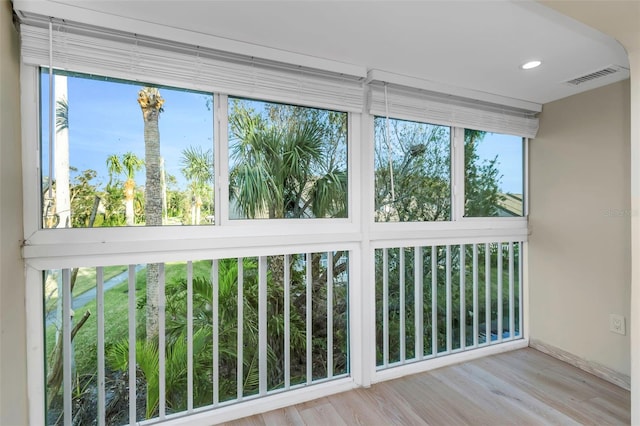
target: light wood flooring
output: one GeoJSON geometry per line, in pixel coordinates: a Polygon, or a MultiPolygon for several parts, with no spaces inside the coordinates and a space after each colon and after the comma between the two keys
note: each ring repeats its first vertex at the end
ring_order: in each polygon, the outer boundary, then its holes
{"type": "Polygon", "coordinates": [[[234,426],[273,425],[454,425],[544,425],[548,424],[567,425],[613,425],[630,424],[630,392],[531,348],[527,348],[432,371],[377,384],[368,389],[358,389],[227,423],[234,426]]]}

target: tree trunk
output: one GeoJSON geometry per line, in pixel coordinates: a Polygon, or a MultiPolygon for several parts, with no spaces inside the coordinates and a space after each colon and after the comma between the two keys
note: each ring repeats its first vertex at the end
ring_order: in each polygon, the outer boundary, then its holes
{"type": "Polygon", "coordinates": [[[203,204],[202,199],[200,195],[196,195],[195,202],[195,221],[194,225],[196,225],[200,224],[201,220],[201,207],[203,204]]]}
{"type": "MultiPolygon", "coordinates": [[[[162,194],[160,160],[160,139],[158,123],[158,117],[164,102],[157,88],[146,87],[139,91],[138,102],[142,110],[144,122],[145,157],[146,174],[145,195],[145,222],[147,226],[157,226],[162,225],[162,194]]],[[[146,336],[149,341],[158,335],[158,288],[159,264],[147,264],[146,303],[146,336]]]]}
{"type": "Polygon", "coordinates": [[[147,302],[146,309],[146,337],[149,341],[154,339],[158,334],[158,294],[159,272],[159,264],[155,263],[153,264],[147,264],[147,271],[146,276],[147,280],[146,291],[147,302]]]}
{"type": "MultiPolygon", "coordinates": [[[[54,164],[55,178],[55,198],[56,212],[58,216],[57,228],[66,228],[71,227],[70,208],[70,188],[69,165],[69,141],[68,122],[67,125],[55,130],[55,160],[54,164]]],[[[67,101],[67,76],[56,75],[54,80],[55,82],[55,104],[57,109],[58,101],[67,101]]]]}

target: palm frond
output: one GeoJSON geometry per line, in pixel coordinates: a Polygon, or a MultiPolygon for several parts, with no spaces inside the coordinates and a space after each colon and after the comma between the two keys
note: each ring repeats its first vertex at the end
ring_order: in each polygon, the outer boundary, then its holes
{"type": "Polygon", "coordinates": [[[142,169],[144,165],[144,160],[135,155],[133,152],[128,152],[122,155],[122,165],[126,171],[127,177],[129,179],[133,179],[136,172],[142,169]]]}
{"type": "Polygon", "coordinates": [[[56,102],[55,118],[56,128],[56,133],[60,132],[69,128],[69,108],[68,101],[63,98],[56,102]]]}
{"type": "Polygon", "coordinates": [[[204,185],[213,181],[214,175],[213,153],[211,149],[205,150],[200,146],[190,146],[182,150],[182,155],[180,159],[181,171],[186,178],[199,184],[204,185]]]}
{"type": "Polygon", "coordinates": [[[347,172],[339,170],[332,170],[315,181],[309,193],[309,200],[311,200],[311,209],[315,217],[346,217],[347,199],[347,172]]]}

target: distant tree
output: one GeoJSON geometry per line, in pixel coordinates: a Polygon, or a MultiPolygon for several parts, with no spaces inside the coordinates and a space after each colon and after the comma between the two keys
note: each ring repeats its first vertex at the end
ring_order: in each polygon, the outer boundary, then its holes
{"type": "Polygon", "coordinates": [[[191,224],[195,225],[200,223],[201,208],[204,202],[212,203],[212,185],[214,177],[213,170],[213,154],[211,149],[205,151],[199,146],[190,146],[182,151],[182,156],[180,160],[182,173],[189,181],[189,190],[191,194],[191,224]]]}
{"type": "Polygon", "coordinates": [[[376,146],[375,151],[375,212],[378,221],[428,221],[449,220],[451,213],[450,167],[450,137],[449,128],[398,120],[389,120],[389,131],[392,141],[391,153],[386,141],[386,122],[384,118],[376,118],[375,123],[376,146]],[[391,187],[392,176],[394,184],[393,192],[391,187]]]}
{"type": "Polygon", "coordinates": [[[497,166],[498,158],[497,156],[490,160],[480,161],[477,151],[478,144],[480,144],[485,136],[486,132],[465,129],[465,216],[476,217],[486,217],[497,216],[499,203],[505,198],[500,192],[500,181],[502,177],[499,173],[497,166]]]}
{"type": "Polygon", "coordinates": [[[141,170],[144,165],[144,161],[131,152],[127,152],[120,157],[114,154],[107,158],[107,166],[110,177],[110,181],[107,187],[111,186],[112,176],[125,173],[127,178],[124,184],[125,210],[126,225],[131,226],[135,225],[134,202],[135,189],[136,185],[134,178],[137,171],[141,170]]]}
{"type": "MultiPolygon", "coordinates": [[[[97,208],[96,199],[98,190],[94,180],[97,176],[97,172],[91,169],[87,169],[76,175],[71,182],[70,196],[71,214],[71,227],[80,227],[85,228],[91,226],[91,218],[95,216],[95,212],[97,208]]],[[[77,171],[71,166],[70,171],[77,171]]]]}
{"type": "MultiPolygon", "coordinates": [[[[390,153],[385,140],[386,135],[385,118],[378,118],[375,122],[376,145],[375,154],[375,213],[379,221],[427,221],[450,220],[451,214],[451,172],[450,137],[448,127],[429,125],[399,120],[390,120],[390,134],[393,142],[390,153]],[[394,184],[394,198],[391,189],[391,177],[392,173],[394,184]],[[391,155],[391,166],[388,162],[391,155]]],[[[478,217],[495,216],[502,196],[499,189],[501,177],[497,168],[497,159],[481,161],[477,153],[478,146],[482,141],[486,133],[481,131],[465,130],[465,215],[478,217]]]]}

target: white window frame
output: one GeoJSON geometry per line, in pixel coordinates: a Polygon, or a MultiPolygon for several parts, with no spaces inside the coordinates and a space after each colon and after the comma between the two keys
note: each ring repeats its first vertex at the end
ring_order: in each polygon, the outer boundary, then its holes
{"type": "MultiPolygon", "coordinates": [[[[402,241],[438,239],[445,237],[456,238],[481,237],[492,235],[504,238],[526,238],[528,231],[527,202],[528,194],[527,186],[528,182],[527,150],[528,139],[524,137],[523,175],[524,189],[523,200],[525,211],[523,217],[464,217],[465,192],[464,188],[465,178],[464,145],[464,127],[450,127],[451,131],[451,219],[447,221],[382,222],[376,222],[374,217],[375,179],[374,157],[375,153],[374,142],[370,151],[367,155],[371,165],[366,178],[372,183],[368,196],[371,201],[367,207],[371,213],[369,219],[373,240],[383,241],[392,245],[402,241]]],[[[388,118],[431,124],[427,118],[416,121],[416,118],[394,114],[388,118]]],[[[376,116],[365,113],[363,119],[371,129],[371,141],[374,141],[374,129],[373,122],[376,116]]]]}
{"type": "MultiPolygon", "coordinates": [[[[347,167],[347,218],[293,218],[271,219],[231,219],[229,215],[229,151],[228,118],[229,105],[227,99],[233,95],[221,95],[219,118],[220,138],[219,151],[220,163],[216,163],[220,171],[220,176],[215,178],[220,182],[216,192],[220,194],[220,201],[225,200],[220,207],[216,203],[216,210],[221,210],[220,224],[225,227],[244,227],[261,226],[265,227],[276,226],[285,229],[290,227],[299,228],[304,228],[311,226],[318,229],[328,225],[342,229],[349,230],[354,223],[354,219],[358,212],[353,210],[360,203],[354,203],[352,186],[354,182],[352,168],[357,167],[358,163],[353,161],[354,140],[359,137],[359,114],[333,110],[347,115],[347,133],[346,137],[347,167]]],[[[245,100],[269,103],[270,101],[264,99],[241,97],[245,100]]],[[[316,109],[324,109],[319,107],[316,109]]]]}
{"type": "Polygon", "coordinates": [[[523,216],[506,217],[488,216],[469,217],[464,215],[464,208],[466,199],[465,176],[465,163],[464,136],[465,128],[456,127],[456,155],[454,161],[454,169],[457,171],[456,176],[456,187],[459,188],[460,192],[455,200],[456,204],[456,211],[455,220],[471,224],[477,224],[477,226],[481,226],[489,221],[495,224],[503,226],[511,222],[520,225],[528,225],[528,158],[527,154],[528,150],[528,138],[522,137],[523,162],[522,169],[523,174],[522,178],[523,182],[523,216]]]}
{"type": "MultiPolygon", "coordinates": [[[[23,91],[22,115],[23,119],[24,207],[26,212],[24,225],[25,239],[23,254],[26,259],[40,259],[82,256],[115,255],[124,251],[154,253],[172,251],[185,251],[191,254],[209,252],[211,247],[224,247],[228,249],[244,247],[258,247],[286,242],[294,244],[341,242],[351,242],[358,239],[358,223],[360,201],[354,198],[360,193],[359,162],[353,160],[359,157],[360,145],[352,141],[360,140],[360,116],[356,113],[347,113],[348,218],[296,219],[262,219],[230,220],[228,198],[228,138],[227,94],[214,93],[214,159],[216,170],[215,190],[216,194],[216,225],[140,227],[71,228],[67,229],[42,229],[41,222],[40,166],[39,85],[40,68],[23,64],[22,71],[23,91]]],[[[93,73],[105,75],[96,69],[93,73]]],[[[291,99],[291,104],[295,105],[295,99],[291,99]]]]}

